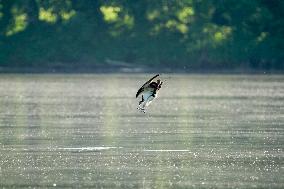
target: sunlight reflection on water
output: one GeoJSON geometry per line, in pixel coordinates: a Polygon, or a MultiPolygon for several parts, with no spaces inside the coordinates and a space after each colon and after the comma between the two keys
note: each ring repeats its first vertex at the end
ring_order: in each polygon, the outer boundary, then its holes
{"type": "Polygon", "coordinates": [[[136,91],[149,75],[138,74],[134,75],[109,74],[105,75],[79,75],[0,75],[0,187],[5,188],[29,187],[36,188],[58,187],[122,188],[283,188],[284,184],[284,151],[284,77],[280,75],[174,75],[162,75],[165,81],[158,98],[153,101],[145,115],[136,110],[139,100],[134,98],[136,91]]]}

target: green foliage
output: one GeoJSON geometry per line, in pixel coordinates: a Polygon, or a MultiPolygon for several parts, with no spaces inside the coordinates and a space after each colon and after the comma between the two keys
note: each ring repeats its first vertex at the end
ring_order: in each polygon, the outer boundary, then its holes
{"type": "Polygon", "coordinates": [[[252,69],[283,70],[284,46],[284,2],[280,0],[215,0],[211,1],[195,0],[181,0],[171,1],[159,0],[155,1],[145,0],[132,1],[126,0],[118,1],[86,0],[82,1],[72,0],[17,0],[13,1],[5,0],[0,0],[0,66],[13,67],[57,67],[79,66],[104,64],[107,60],[116,60],[135,65],[139,64],[177,68],[189,67],[193,69],[215,69],[222,68],[231,69],[248,68],[252,69]]]}

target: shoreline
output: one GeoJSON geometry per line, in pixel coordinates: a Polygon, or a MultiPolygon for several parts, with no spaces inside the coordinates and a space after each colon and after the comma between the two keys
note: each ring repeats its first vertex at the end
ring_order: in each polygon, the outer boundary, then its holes
{"type": "Polygon", "coordinates": [[[242,69],[191,69],[187,68],[183,69],[179,68],[168,68],[170,67],[162,68],[136,67],[117,67],[107,66],[109,67],[104,66],[104,67],[95,66],[93,67],[82,67],[78,68],[70,67],[53,67],[33,68],[5,67],[0,67],[0,74],[57,74],[67,74],[102,73],[132,73],[166,73],[189,74],[284,74],[284,70],[264,70],[242,69]]]}

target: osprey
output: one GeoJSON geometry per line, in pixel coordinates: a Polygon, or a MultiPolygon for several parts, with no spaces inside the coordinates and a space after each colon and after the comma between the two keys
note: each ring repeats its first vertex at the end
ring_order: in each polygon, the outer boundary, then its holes
{"type": "Polygon", "coordinates": [[[142,99],[139,103],[138,109],[145,113],[145,109],[152,101],[155,97],[157,97],[158,90],[161,88],[163,82],[160,82],[162,81],[158,79],[156,82],[152,80],[154,80],[157,76],[158,78],[159,74],[157,74],[149,80],[138,90],[136,94],[136,99],[140,94],[142,95],[142,99]]]}

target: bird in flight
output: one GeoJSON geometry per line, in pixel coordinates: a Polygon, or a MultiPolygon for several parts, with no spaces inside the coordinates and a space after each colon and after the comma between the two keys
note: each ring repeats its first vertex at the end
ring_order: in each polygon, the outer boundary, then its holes
{"type": "Polygon", "coordinates": [[[163,83],[160,79],[157,79],[157,81],[152,81],[160,75],[158,74],[157,74],[149,80],[138,90],[136,94],[136,98],[141,95],[142,95],[142,99],[143,100],[139,101],[138,109],[145,113],[145,110],[148,105],[157,97],[158,92],[161,87],[163,83]]]}

